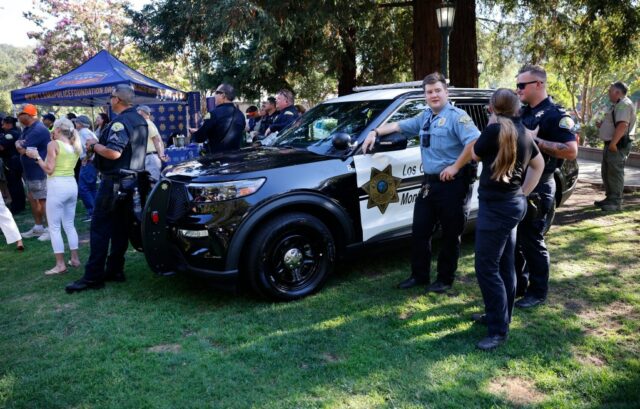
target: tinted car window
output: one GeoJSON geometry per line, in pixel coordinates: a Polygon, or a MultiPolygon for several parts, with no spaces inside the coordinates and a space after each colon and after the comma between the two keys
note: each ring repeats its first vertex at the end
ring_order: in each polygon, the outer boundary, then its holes
{"type": "Polygon", "coordinates": [[[347,133],[353,138],[357,137],[371,121],[375,118],[389,105],[390,101],[384,100],[376,100],[374,101],[365,101],[321,104],[308,111],[291,126],[284,131],[277,139],[273,145],[278,146],[287,146],[306,149],[321,154],[331,154],[333,150],[332,143],[332,136],[337,133],[347,133]]]}
{"type": "MultiPolygon", "coordinates": [[[[420,100],[413,100],[407,101],[385,122],[395,122],[414,117],[422,113],[428,107],[424,99],[420,100]]],[[[407,138],[407,147],[419,146],[419,135],[417,134],[407,138]]]]}

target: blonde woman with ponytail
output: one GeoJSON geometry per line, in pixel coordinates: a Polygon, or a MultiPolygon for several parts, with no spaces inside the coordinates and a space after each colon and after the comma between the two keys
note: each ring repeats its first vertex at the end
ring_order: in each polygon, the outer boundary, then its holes
{"type": "Polygon", "coordinates": [[[483,131],[473,148],[473,158],[482,163],[479,190],[479,207],[476,225],[475,254],[475,269],[485,305],[485,314],[476,314],[473,320],[486,324],[488,328],[488,336],[477,344],[478,348],[485,350],[494,349],[506,341],[514,305],[516,285],[515,254],[516,227],[525,215],[526,209],[526,197],[536,185],[544,169],[544,162],[534,141],[525,134],[525,129],[518,115],[520,103],[514,91],[507,89],[498,89],[492,96],[490,103],[491,118],[488,125],[483,131]]]}
{"type": "Polygon", "coordinates": [[[61,229],[63,228],[66,234],[71,254],[69,265],[76,267],[81,266],[78,254],[78,236],[74,224],[75,213],[78,191],[77,184],[74,177],[74,167],[82,151],[80,139],[73,123],[64,117],[53,122],[52,140],[47,146],[47,155],[44,161],[36,151],[28,151],[26,155],[35,160],[48,176],[47,183],[47,193],[46,212],[53,250],[55,255],[56,265],[45,272],[46,275],[61,274],[67,271],[64,255],[64,244],[61,229]]]}

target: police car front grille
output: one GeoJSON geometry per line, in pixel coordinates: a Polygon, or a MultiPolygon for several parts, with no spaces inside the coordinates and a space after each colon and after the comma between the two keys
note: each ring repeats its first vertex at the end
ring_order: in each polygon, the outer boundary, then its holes
{"type": "Polygon", "coordinates": [[[189,213],[190,204],[188,192],[185,184],[173,182],[175,183],[171,183],[171,188],[168,207],[167,210],[166,218],[169,223],[175,223],[189,213]]]}

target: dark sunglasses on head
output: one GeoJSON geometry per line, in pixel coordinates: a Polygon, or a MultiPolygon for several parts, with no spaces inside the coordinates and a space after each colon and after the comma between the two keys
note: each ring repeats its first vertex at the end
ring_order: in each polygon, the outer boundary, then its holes
{"type": "Polygon", "coordinates": [[[543,81],[535,80],[533,81],[517,83],[516,86],[517,88],[521,90],[525,89],[527,85],[535,83],[541,82],[543,81]]]}
{"type": "Polygon", "coordinates": [[[216,90],[214,93],[218,95],[221,95],[225,93],[222,91],[216,90]]]}

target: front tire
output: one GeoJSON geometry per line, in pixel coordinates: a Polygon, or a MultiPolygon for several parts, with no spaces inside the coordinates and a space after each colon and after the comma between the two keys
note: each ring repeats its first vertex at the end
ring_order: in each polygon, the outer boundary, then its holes
{"type": "Polygon", "coordinates": [[[335,244],[331,232],[322,221],[311,215],[303,213],[288,213],[275,217],[258,230],[248,247],[247,274],[252,288],[260,294],[271,299],[288,301],[305,297],[317,291],[323,286],[333,269],[335,258],[335,244]]]}

